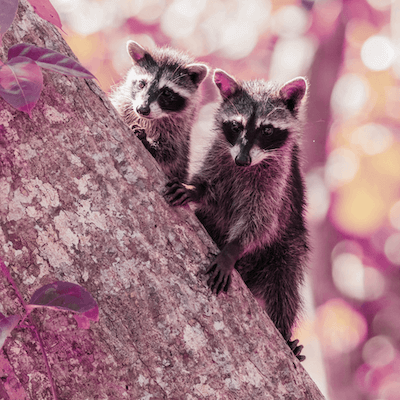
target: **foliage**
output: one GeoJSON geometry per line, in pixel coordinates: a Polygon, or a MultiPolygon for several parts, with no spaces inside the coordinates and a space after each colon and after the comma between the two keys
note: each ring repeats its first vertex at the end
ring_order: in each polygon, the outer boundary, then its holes
{"type": "Polygon", "coordinates": [[[53,400],[57,399],[54,385],[50,368],[41,338],[37,329],[30,317],[30,313],[36,308],[49,308],[77,313],[76,319],[79,327],[87,330],[90,326],[90,320],[97,322],[99,316],[97,303],[87,291],[79,285],[68,282],[63,282],[59,281],[44,286],[35,291],[30,300],[29,304],[26,304],[21,293],[19,291],[6,266],[0,258],[0,269],[11,285],[14,289],[25,309],[25,314],[22,319],[17,315],[11,315],[7,318],[0,312],[0,348],[3,346],[7,337],[18,324],[19,320],[21,325],[27,318],[29,321],[29,326],[34,332],[40,345],[42,352],[52,390],[53,400]]]}
{"type": "MultiPolygon", "coordinates": [[[[29,44],[21,43],[10,48],[8,52],[8,62],[4,63],[0,60],[0,96],[11,105],[20,111],[26,112],[30,117],[32,110],[38,101],[43,85],[43,77],[40,67],[63,74],[78,77],[90,79],[95,78],[91,73],[78,62],[71,58],[53,50],[42,48],[29,44]]],[[[32,0],[35,10],[40,10],[39,15],[54,23],[61,28],[58,15],[48,1],[36,0],[32,0]]],[[[11,24],[15,16],[17,1],[10,2],[3,0],[6,4],[3,10],[0,14],[0,33],[5,32],[11,24]]]]}

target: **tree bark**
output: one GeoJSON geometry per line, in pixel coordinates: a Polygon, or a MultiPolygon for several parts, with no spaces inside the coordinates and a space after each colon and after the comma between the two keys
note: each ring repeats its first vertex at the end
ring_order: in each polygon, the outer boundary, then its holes
{"type": "MultiPolygon", "coordinates": [[[[229,292],[216,298],[207,287],[203,273],[218,250],[190,210],[168,207],[161,194],[165,179],[156,163],[120,119],[105,95],[94,81],[68,77],[44,70],[44,89],[31,118],[0,100],[0,254],[26,301],[41,286],[59,280],[77,283],[87,289],[97,301],[100,309],[100,320],[88,329],[79,329],[71,313],[36,309],[31,315],[43,340],[59,399],[320,399],[324,398],[289,349],[267,316],[258,305],[236,272],[229,292]]],[[[18,326],[7,340],[0,354],[0,396],[5,399],[52,399],[50,385],[39,346],[29,327],[18,326]]],[[[25,42],[53,49],[74,57],[55,27],[38,17],[25,0],[21,0],[14,24],[4,36],[0,57],[5,62],[8,48],[13,44],[25,42]]],[[[1,313],[23,315],[22,305],[5,277],[0,275],[1,313]]]]}

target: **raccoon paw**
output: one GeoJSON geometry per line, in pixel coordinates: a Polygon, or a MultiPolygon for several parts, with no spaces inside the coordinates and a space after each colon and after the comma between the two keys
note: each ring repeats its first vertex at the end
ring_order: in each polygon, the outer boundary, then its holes
{"type": "Polygon", "coordinates": [[[164,193],[165,198],[171,205],[176,206],[181,206],[186,204],[192,200],[192,190],[179,181],[178,178],[172,178],[166,185],[164,193]]]}
{"type": "Polygon", "coordinates": [[[132,128],[134,132],[135,135],[142,141],[146,140],[147,142],[147,138],[145,130],[141,128],[132,128]]]}
{"type": "Polygon", "coordinates": [[[304,346],[302,345],[298,346],[299,342],[299,340],[297,339],[293,341],[288,340],[287,343],[290,348],[294,354],[299,360],[301,362],[305,360],[306,358],[306,356],[300,354],[304,346]]]}
{"type": "Polygon", "coordinates": [[[134,130],[135,135],[138,137],[146,149],[147,150],[150,152],[153,157],[156,157],[157,151],[157,147],[154,143],[150,143],[147,139],[147,137],[144,129],[138,128],[134,130]]]}
{"type": "Polygon", "coordinates": [[[222,254],[220,253],[215,260],[211,265],[206,272],[206,274],[210,274],[207,284],[210,288],[213,293],[217,295],[222,291],[227,292],[230,286],[231,282],[231,275],[232,267],[226,264],[219,256],[222,254]]]}

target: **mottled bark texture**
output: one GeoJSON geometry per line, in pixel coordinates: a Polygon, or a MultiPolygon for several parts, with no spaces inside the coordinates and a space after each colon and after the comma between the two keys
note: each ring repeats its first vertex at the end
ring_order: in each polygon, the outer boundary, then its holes
{"type": "MultiPolygon", "coordinates": [[[[229,293],[216,298],[207,287],[203,273],[216,253],[216,249],[190,210],[170,208],[160,194],[166,181],[156,163],[118,117],[105,95],[94,81],[78,79],[44,71],[44,90],[31,118],[0,100],[0,253],[26,300],[42,285],[58,280],[74,282],[86,288],[100,305],[100,321],[87,330],[79,329],[71,313],[35,310],[33,316],[44,342],[59,399],[318,399],[322,396],[236,273],[229,293]]],[[[3,399],[51,399],[51,391],[38,344],[29,327],[17,327],[0,352],[0,394],[3,399]]],[[[55,28],[36,16],[26,2],[22,0],[13,27],[5,34],[0,55],[4,62],[9,46],[21,42],[32,43],[73,55],[55,28]]],[[[7,315],[23,312],[15,293],[4,277],[0,276],[0,311],[7,315]]]]}

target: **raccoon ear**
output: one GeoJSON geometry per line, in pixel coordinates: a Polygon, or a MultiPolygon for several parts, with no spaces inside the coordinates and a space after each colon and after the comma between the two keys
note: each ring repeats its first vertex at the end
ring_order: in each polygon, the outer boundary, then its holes
{"type": "Polygon", "coordinates": [[[298,77],[285,83],[280,89],[279,93],[282,98],[285,102],[289,110],[293,112],[297,111],[300,105],[301,101],[305,95],[307,91],[307,87],[308,85],[306,80],[302,77],[298,77]]]}
{"type": "Polygon", "coordinates": [[[131,40],[129,41],[128,41],[126,46],[127,50],[128,53],[134,62],[138,62],[143,59],[144,59],[147,54],[149,54],[143,47],[136,42],[131,40]]]}
{"type": "Polygon", "coordinates": [[[188,69],[189,76],[193,83],[197,86],[204,80],[208,73],[209,69],[205,64],[197,63],[193,63],[195,64],[190,64],[186,66],[187,71],[188,69]]]}
{"type": "Polygon", "coordinates": [[[235,79],[228,74],[224,71],[220,69],[216,69],[214,73],[214,81],[217,86],[219,89],[223,97],[228,98],[232,96],[237,90],[239,86],[238,85],[235,79]]]}

